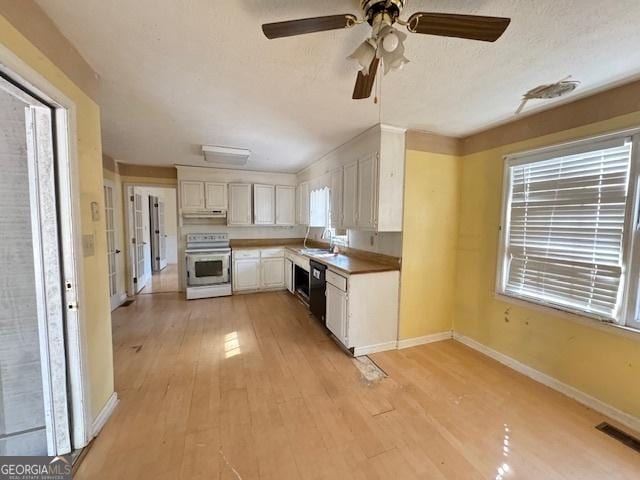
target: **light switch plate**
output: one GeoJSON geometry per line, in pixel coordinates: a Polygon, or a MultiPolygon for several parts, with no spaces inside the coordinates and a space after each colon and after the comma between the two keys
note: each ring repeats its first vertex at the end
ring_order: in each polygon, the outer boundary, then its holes
{"type": "Polygon", "coordinates": [[[95,236],[92,234],[83,234],[82,239],[83,253],[84,257],[89,257],[95,255],[95,236]]]}
{"type": "Polygon", "coordinates": [[[98,202],[91,202],[91,211],[92,221],[96,222],[100,220],[100,211],[98,202]]]}

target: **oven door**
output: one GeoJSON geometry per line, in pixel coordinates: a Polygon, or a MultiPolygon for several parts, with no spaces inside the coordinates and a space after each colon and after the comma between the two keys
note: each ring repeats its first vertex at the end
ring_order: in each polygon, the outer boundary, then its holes
{"type": "Polygon", "coordinates": [[[212,285],[229,283],[229,254],[191,254],[187,256],[187,284],[190,286],[212,285]]]}

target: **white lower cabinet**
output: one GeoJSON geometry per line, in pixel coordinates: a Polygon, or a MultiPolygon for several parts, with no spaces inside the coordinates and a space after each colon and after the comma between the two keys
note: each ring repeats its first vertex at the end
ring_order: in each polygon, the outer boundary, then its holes
{"type": "Polygon", "coordinates": [[[263,258],[261,261],[261,288],[267,289],[276,288],[281,288],[285,286],[284,263],[284,258],[263,258]]]}
{"type": "Polygon", "coordinates": [[[285,284],[287,289],[290,293],[294,293],[293,269],[293,262],[289,258],[285,258],[285,284]]]}
{"type": "Polygon", "coordinates": [[[259,271],[260,271],[260,258],[234,258],[233,265],[233,291],[249,291],[259,289],[260,281],[259,271]]]}
{"type": "Polygon", "coordinates": [[[326,326],[341,343],[348,347],[347,328],[347,294],[332,284],[327,283],[326,288],[326,326]]]}
{"type": "Polygon", "coordinates": [[[356,356],[365,355],[374,352],[395,349],[397,344],[399,281],[399,271],[349,275],[345,276],[327,269],[326,278],[326,325],[338,341],[356,356]]]}
{"type": "Polygon", "coordinates": [[[234,292],[253,291],[280,289],[285,288],[285,261],[283,248],[269,248],[271,249],[253,250],[239,250],[233,252],[233,276],[232,283],[234,292]]]}

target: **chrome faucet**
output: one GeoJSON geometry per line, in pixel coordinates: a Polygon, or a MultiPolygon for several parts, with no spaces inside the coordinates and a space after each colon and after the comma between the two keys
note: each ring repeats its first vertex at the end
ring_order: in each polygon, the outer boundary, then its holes
{"type": "Polygon", "coordinates": [[[321,239],[326,240],[327,232],[329,235],[329,251],[330,253],[334,253],[334,246],[335,248],[334,241],[333,230],[330,228],[325,228],[321,236],[321,239]]]}

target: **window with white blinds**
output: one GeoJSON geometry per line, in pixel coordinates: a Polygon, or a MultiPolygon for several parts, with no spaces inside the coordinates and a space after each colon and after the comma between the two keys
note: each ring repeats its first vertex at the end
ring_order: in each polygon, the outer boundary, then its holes
{"type": "Polygon", "coordinates": [[[623,137],[562,150],[507,159],[506,190],[502,251],[498,289],[504,294],[535,302],[608,320],[618,321],[623,289],[624,253],[624,238],[629,230],[626,226],[631,158],[631,140],[623,137]]]}

